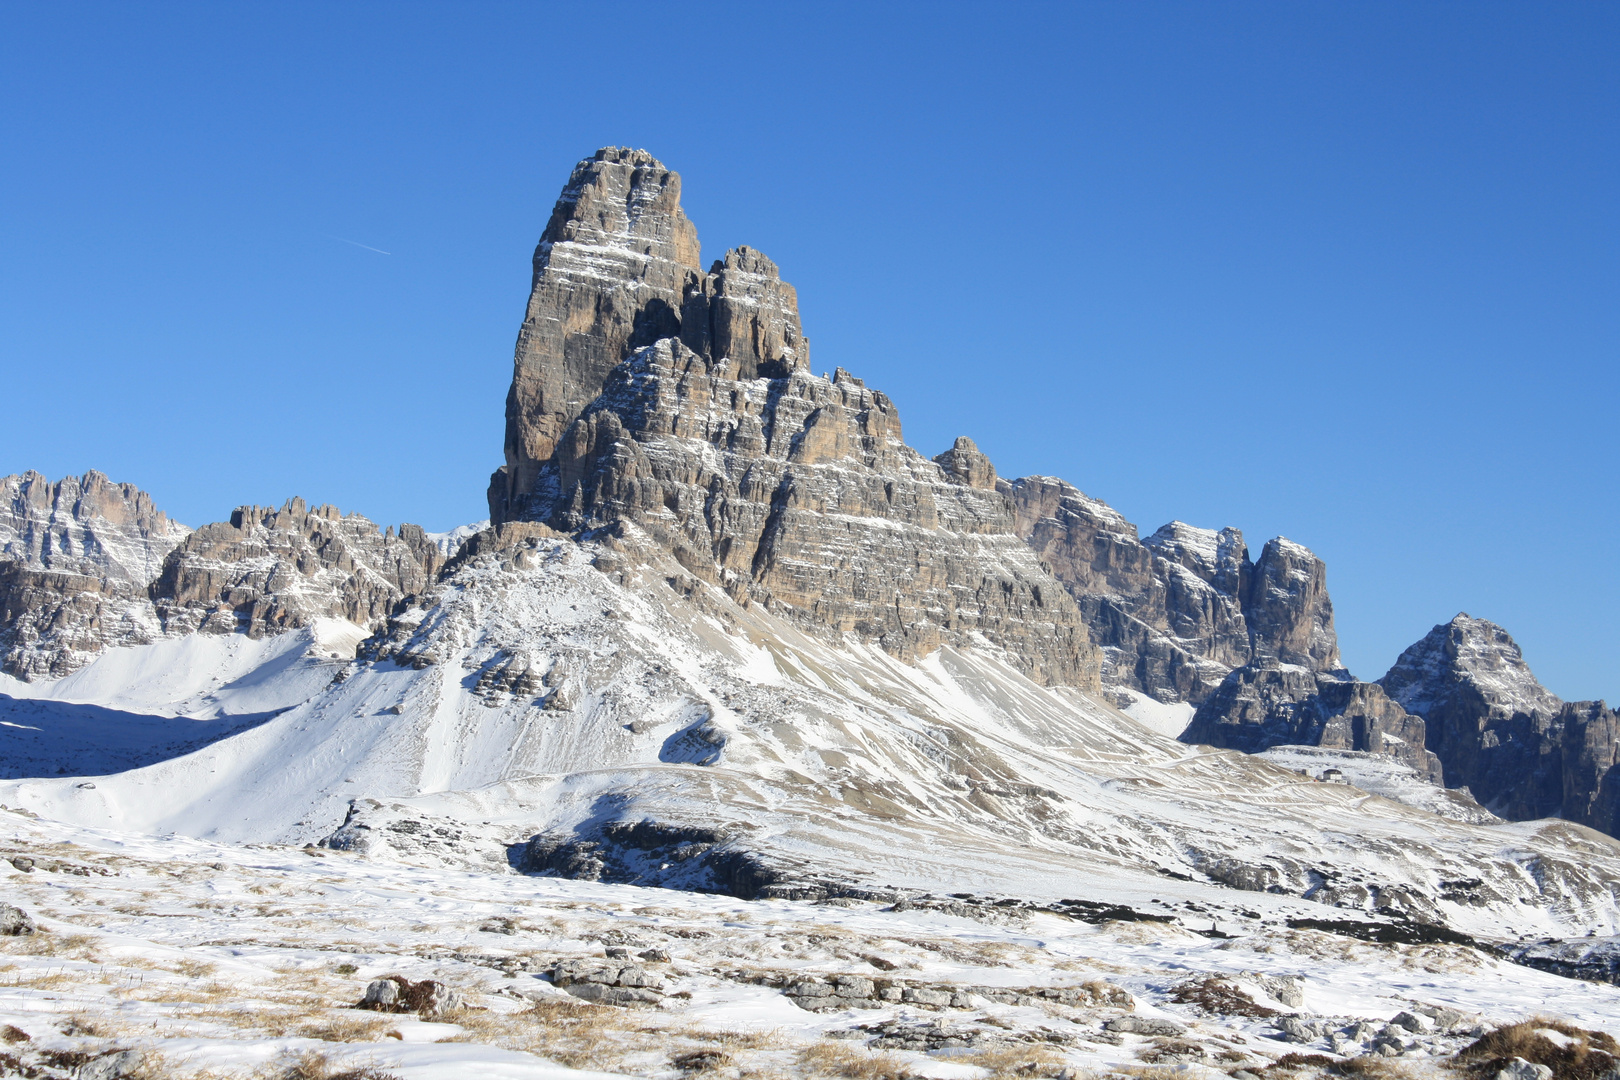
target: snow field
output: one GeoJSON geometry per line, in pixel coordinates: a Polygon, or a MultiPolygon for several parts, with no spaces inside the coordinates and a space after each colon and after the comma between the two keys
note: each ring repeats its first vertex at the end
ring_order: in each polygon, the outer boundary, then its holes
{"type": "Polygon", "coordinates": [[[1165,923],[1086,923],[1047,914],[979,920],[924,908],[893,911],[875,903],[759,901],[630,886],[385,865],[339,853],[99,832],[0,811],[0,859],[32,858],[31,874],[0,860],[0,895],[31,912],[42,928],[32,936],[0,939],[0,1022],[28,1035],[9,1054],[137,1049],[160,1055],[165,1077],[278,1075],[298,1054],[323,1054],[331,1070],[369,1065],[403,1078],[566,1077],[583,1070],[672,1078],[697,1066],[684,1055],[720,1053],[706,1067],[740,1077],[876,1076],[903,1073],[970,1080],[999,1076],[1116,1075],[1155,1062],[1196,1076],[1265,1065],[1289,1052],[1360,1054],[1367,1049],[1329,1034],[1308,1044],[1286,1040],[1271,1018],[1215,1013],[1175,1000],[1187,986],[1217,976],[1265,1008],[1342,1030],[1377,1029],[1400,1011],[1450,1009],[1462,1015],[1458,1035],[1415,1038],[1398,1062],[1419,1075],[1470,1040],[1463,1031],[1548,1013],[1599,1030],[1620,1019],[1620,987],[1579,983],[1515,966],[1465,947],[1374,945],[1316,932],[1268,929],[1211,939],[1165,923]],[[1125,991],[1130,1005],[997,1004],[981,997],[964,1009],[895,1004],[877,1010],[805,1011],[772,983],[840,976],[889,977],[940,989],[1104,986],[1125,991]],[[586,1004],[553,987],[545,975],[557,961],[601,957],[608,946],[666,950],[671,961],[649,965],[662,980],[662,1002],[648,1009],[586,1004]],[[424,1020],[355,1010],[369,980],[391,974],[442,981],[465,995],[466,1007],[424,1020]],[[883,1024],[958,1044],[924,1052],[865,1046],[883,1024]],[[1125,1016],[1167,1020],[1186,1029],[1174,1037],[1109,1033],[1101,1025],[1125,1016]],[[1298,980],[1303,1004],[1290,1008],[1266,993],[1281,980],[1298,980]]]}

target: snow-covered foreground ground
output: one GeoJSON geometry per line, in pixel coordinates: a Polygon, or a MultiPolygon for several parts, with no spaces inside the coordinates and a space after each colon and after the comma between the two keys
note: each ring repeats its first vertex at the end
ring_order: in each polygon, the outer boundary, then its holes
{"type": "Polygon", "coordinates": [[[922,905],[764,900],[564,880],[387,865],[339,852],[124,835],[49,822],[0,810],[0,896],[33,915],[38,932],[0,939],[0,1031],[21,1068],[119,1048],[146,1051],[146,1076],[328,1075],[370,1066],[405,1079],[559,1077],[583,1070],[666,1077],[702,1070],[739,1077],[1048,1076],[1168,1067],[1192,1077],[1261,1069],[1287,1053],[1356,1056],[1383,1042],[1391,1065],[1422,1075],[1488,1025],[1550,1014],[1596,1030],[1620,1026],[1620,989],[1519,968],[1462,945],[1384,945],[1258,923],[1229,937],[1204,937],[1168,922],[1084,922],[1052,914],[922,905]],[[370,980],[390,975],[438,980],[465,996],[462,1005],[432,1019],[355,1010],[370,980]],[[606,949],[627,950],[634,965],[619,982],[650,984],[633,1007],[583,1001],[552,984],[551,971],[613,967],[606,949]],[[1404,1011],[1425,1034],[1387,1023],[1404,1011]],[[25,874],[9,860],[34,860],[25,874]]]}

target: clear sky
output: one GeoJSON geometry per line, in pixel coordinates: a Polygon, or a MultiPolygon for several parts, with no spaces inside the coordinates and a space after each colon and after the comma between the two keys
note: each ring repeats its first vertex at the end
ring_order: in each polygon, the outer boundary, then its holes
{"type": "Polygon", "coordinates": [[[1056,474],[1114,505],[1147,533],[1169,519],[1243,528],[1252,550],[1281,533],[1325,557],[1346,662],[1361,678],[1378,678],[1402,648],[1461,609],[1505,625],[1549,688],[1566,698],[1620,697],[1620,517],[1615,420],[1620,378],[1620,4],[1200,3],[744,5],[473,3],[0,4],[0,474],[34,468],[54,477],[95,468],[146,488],[171,515],[193,526],[292,495],[440,530],[484,516],[487,474],[500,463],[503,401],[537,237],[572,163],[605,144],[646,147],[679,172],[708,258],[746,242],[774,257],[797,288],[817,370],[845,366],[897,400],[909,441],[931,455],[968,433],[1006,475],[1056,474]]]}

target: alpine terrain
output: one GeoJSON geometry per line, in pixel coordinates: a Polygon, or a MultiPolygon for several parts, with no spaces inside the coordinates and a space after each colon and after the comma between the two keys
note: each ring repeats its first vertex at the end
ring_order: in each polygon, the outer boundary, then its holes
{"type": "Polygon", "coordinates": [[[897,403],[842,366],[817,374],[792,287],[765,253],[738,246],[704,269],[677,175],[643,150],[605,148],[574,167],[536,249],[486,521],[440,535],[292,499],[188,530],[137,489],[94,472],[53,482],[31,471],[0,481],[0,1076],[555,1077],[579,1074],[985,1078],[1186,1074],[1235,1077],[1461,1075],[1520,1080],[1594,1080],[1620,1071],[1620,826],[1620,720],[1603,702],[1564,703],[1540,686],[1501,627],[1461,614],[1411,646],[1380,680],[1361,681],[1341,664],[1324,563],[1300,543],[1172,522],[1148,534],[1057,477],[1004,478],[967,435],[933,456],[906,445],[897,403]]]}

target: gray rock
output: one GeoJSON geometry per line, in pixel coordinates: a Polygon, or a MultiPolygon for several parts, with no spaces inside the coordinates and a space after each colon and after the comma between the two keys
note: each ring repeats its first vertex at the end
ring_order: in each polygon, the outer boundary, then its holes
{"type": "Polygon", "coordinates": [[[25,680],[61,677],[82,666],[108,647],[146,644],[163,633],[146,591],[159,572],[165,557],[190,531],[156,509],[148,495],[129,484],[115,484],[98,471],[52,483],[36,471],[0,478],[0,671],[25,680]]]}
{"type": "Polygon", "coordinates": [[[1202,702],[1233,668],[1264,657],[1317,671],[1337,670],[1339,663],[1324,567],[1306,548],[1280,538],[1267,542],[1259,563],[1251,563],[1241,532],[1231,528],[1216,532],[1173,521],[1141,541],[1136,528],[1113,509],[1060,480],[1037,476],[1015,480],[1005,488],[1014,501],[1018,530],[1081,605],[1095,641],[1105,649],[1104,683],[1149,694],[1162,701],[1202,702]]]}
{"type": "Polygon", "coordinates": [[[1321,1037],[1322,1031],[1317,1025],[1305,1022],[1295,1017],[1285,1016],[1275,1021],[1275,1027],[1291,1041],[1302,1043],[1310,1043],[1321,1037]]]}
{"type": "Polygon", "coordinates": [[[948,1007],[951,1003],[953,994],[948,991],[937,990],[925,988],[908,988],[903,989],[901,1001],[928,1006],[948,1007]]]}
{"type": "Polygon", "coordinates": [[[1103,1029],[1117,1033],[1156,1036],[1178,1037],[1185,1034],[1186,1026],[1167,1019],[1134,1015],[1127,1015],[1106,1021],[1103,1029]]]}
{"type": "Polygon", "coordinates": [[[1605,781],[1620,759],[1620,717],[1602,701],[1564,703],[1538,683],[1513,639],[1497,624],[1461,613],[1406,649],[1379,683],[1408,711],[1426,718],[1430,747],[1439,757],[1449,786],[1464,786],[1492,812],[1515,821],[1557,815],[1615,835],[1620,834],[1620,785],[1605,781]]]}
{"type": "Polygon", "coordinates": [[[31,873],[34,871],[35,863],[33,859],[23,856],[15,856],[9,860],[11,865],[17,870],[24,873],[31,873]]]}
{"type": "Polygon", "coordinates": [[[398,982],[392,979],[379,979],[369,982],[362,1000],[363,1005],[387,1008],[391,1008],[400,1002],[400,988],[398,982]]]}
{"type": "Polygon", "coordinates": [[[463,1006],[463,998],[459,992],[436,980],[411,981],[401,976],[395,975],[369,982],[364,997],[355,1007],[374,1011],[394,1013],[415,1013],[425,1017],[437,1016],[463,1006]]]}
{"type": "Polygon", "coordinates": [[[1409,764],[1421,776],[1438,783],[1442,775],[1438,758],[1426,749],[1426,728],[1423,719],[1409,714],[1385,694],[1379,685],[1311,671],[1297,665],[1262,661],[1235,668],[1199,707],[1181,740],[1255,753],[1280,745],[1311,745],[1381,754],[1409,764]]]}
{"type": "Polygon", "coordinates": [[[207,525],[195,531],[169,554],[151,592],[166,633],[242,631],[254,638],[301,628],[321,618],[343,618],[376,631],[382,628],[395,606],[404,596],[423,592],[444,563],[444,556],[417,525],[382,530],[359,514],[345,515],[329,504],[310,510],[302,499],[293,498],[278,510],[248,505],[234,511],[229,522],[207,525]]]}
{"type": "Polygon", "coordinates": [[[563,989],[569,994],[582,1000],[611,1005],[652,1005],[663,1001],[663,995],[647,988],[626,987],[614,986],[596,982],[584,982],[569,985],[563,989]]]}
{"type": "Polygon", "coordinates": [[[639,958],[649,963],[670,963],[672,958],[668,951],[658,948],[652,948],[641,951],[637,954],[639,958]]]}
{"type": "Polygon", "coordinates": [[[0,903],[0,936],[24,936],[33,934],[36,930],[36,925],[33,920],[26,912],[12,905],[0,903]]]}
{"type": "Polygon", "coordinates": [[[635,354],[610,372],[601,394],[570,427],[537,478],[529,509],[558,529],[607,528],[628,521],[691,571],[745,605],[757,603],[805,627],[860,637],[904,658],[918,658],[947,643],[965,646],[987,637],[1038,682],[1096,688],[1099,661],[1074,601],[1015,533],[1006,495],[960,483],[903,443],[894,403],[842,371],[829,380],[798,372],[775,380],[744,380],[733,359],[707,360],[668,337],[635,354]],[[879,526],[885,537],[885,558],[856,557],[879,526]]]}
{"type": "Polygon", "coordinates": [[[1418,1015],[1409,1011],[1400,1011],[1390,1021],[1391,1026],[1400,1027],[1415,1033],[1428,1033],[1433,1027],[1433,1022],[1430,1018],[1418,1015]]]}
{"type": "Polygon", "coordinates": [[[1555,1071],[1547,1066],[1531,1062],[1519,1057],[1514,1057],[1507,1065],[1496,1074],[1496,1080],[1552,1080],[1555,1071]]]}
{"type": "Polygon", "coordinates": [[[79,1067],[76,1073],[78,1080],[118,1080],[136,1075],[141,1068],[143,1056],[142,1052],[137,1050],[126,1050],[107,1053],[92,1059],[79,1067]]]}

